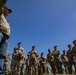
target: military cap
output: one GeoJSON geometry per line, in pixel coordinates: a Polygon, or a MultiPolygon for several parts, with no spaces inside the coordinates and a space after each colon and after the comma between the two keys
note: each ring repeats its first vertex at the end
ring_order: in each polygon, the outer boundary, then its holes
{"type": "Polygon", "coordinates": [[[12,12],[12,11],[8,6],[4,6],[4,9],[8,9],[10,12],[11,14],[12,12]]]}
{"type": "Polygon", "coordinates": [[[19,42],[18,41],[18,45],[23,43],[19,42]]]}
{"type": "Polygon", "coordinates": [[[76,40],[74,40],[73,43],[74,44],[76,40]]]}
{"type": "Polygon", "coordinates": [[[68,47],[73,46],[70,44],[68,44],[68,47]]]}
{"type": "Polygon", "coordinates": [[[33,49],[35,46],[32,46],[33,49]]]}
{"type": "Polygon", "coordinates": [[[43,53],[42,51],[41,55],[45,54],[43,53]]]}
{"type": "Polygon", "coordinates": [[[65,50],[62,51],[65,52],[65,50]]]}
{"type": "Polygon", "coordinates": [[[47,50],[50,51],[50,49],[47,50]]]}
{"type": "Polygon", "coordinates": [[[56,48],[58,46],[56,45],[53,47],[56,48]]]}

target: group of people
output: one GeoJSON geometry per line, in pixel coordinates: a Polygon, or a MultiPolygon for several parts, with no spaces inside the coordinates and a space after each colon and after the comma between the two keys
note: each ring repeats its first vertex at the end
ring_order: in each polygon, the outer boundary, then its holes
{"type": "Polygon", "coordinates": [[[24,75],[24,71],[26,71],[26,74],[27,75],[42,75],[43,73],[48,74],[50,73],[50,70],[48,66],[49,63],[53,74],[56,75],[56,74],[60,74],[64,73],[63,67],[64,65],[65,73],[70,74],[72,74],[72,66],[74,66],[75,72],[76,75],[76,40],[73,41],[74,46],[72,47],[73,46],[69,44],[68,46],[68,50],[66,51],[67,50],[63,50],[63,54],[60,55],[60,52],[57,48],[57,46],[54,46],[54,50],[52,52],[49,48],[48,51],[47,57],[45,57],[43,52],[42,51],[40,58],[39,56],[36,50],[35,51],[35,46],[32,46],[32,49],[28,52],[27,56],[28,58],[26,59],[24,55],[24,49],[20,46],[22,45],[20,41],[18,44],[18,45],[17,49],[15,46],[12,56],[12,61],[10,58],[11,53],[9,52],[7,52],[8,45],[8,41],[10,36],[10,26],[7,20],[6,19],[6,18],[12,11],[9,7],[5,6],[5,5],[7,1],[8,0],[0,0],[0,75],[24,75]],[[26,66],[25,68],[24,65],[26,66]],[[24,69],[26,68],[26,70],[24,69]]]}
{"type": "Polygon", "coordinates": [[[7,54],[7,56],[5,60],[3,61],[5,61],[4,64],[4,69],[5,75],[25,75],[25,71],[26,71],[26,75],[42,75],[43,73],[48,74],[50,73],[50,69],[48,67],[47,62],[47,58],[45,57],[43,52],[42,51],[40,58],[39,56],[36,50],[35,51],[35,46],[32,46],[32,49],[28,52],[27,56],[27,60],[24,54],[25,50],[24,52],[24,48],[22,48],[22,43],[20,42],[16,45],[18,45],[17,49],[15,46],[13,53],[12,52],[12,58],[10,61],[10,55],[11,55],[8,51],[7,54]]]}
{"type": "Polygon", "coordinates": [[[59,74],[63,74],[64,73],[69,74],[73,74],[73,66],[75,71],[74,74],[76,74],[76,40],[73,41],[74,47],[73,45],[73,48],[71,44],[68,44],[68,50],[66,51],[67,50],[63,50],[63,52],[60,56],[60,52],[57,48],[57,46],[54,46],[54,50],[52,51],[51,52],[49,48],[48,51],[49,52],[47,56],[47,59],[51,67],[52,71],[54,75],[59,74]],[[64,65],[64,69],[63,67],[64,65]]]}
{"type": "MultiPolygon", "coordinates": [[[[48,51],[47,57],[46,55],[45,57],[43,51],[39,57],[39,55],[35,49],[35,46],[32,46],[32,48],[27,54],[27,60],[26,57],[24,55],[24,48],[20,47],[22,46],[21,42],[18,43],[18,47],[16,48],[15,46],[14,51],[12,55],[11,65],[12,66],[8,67],[7,68],[8,64],[3,67],[7,67],[5,69],[5,75],[12,75],[10,74],[15,75],[24,75],[24,71],[26,71],[26,75],[39,75],[46,74],[50,75],[50,71],[51,73],[52,71],[53,75],[66,73],[67,74],[72,74],[73,72],[72,73],[73,69],[73,65],[74,66],[75,72],[76,75],[76,40],[73,41],[74,47],[73,45],[73,48],[71,44],[68,45],[68,49],[67,51],[65,50],[64,49],[62,54],[60,54],[60,50],[59,52],[57,45],[53,47],[55,48],[54,49],[52,52],[49,48],[48,51]],[[50,64],[50,67],[52,68],[49,68],[48,64],[50,64]]],[[[11,54],[8,54],[7,57],[8,61],[10,61],[9,56],[11,54]]],[[[7,63],[7,62],[5,58],[5,63],[7,63]]]]}

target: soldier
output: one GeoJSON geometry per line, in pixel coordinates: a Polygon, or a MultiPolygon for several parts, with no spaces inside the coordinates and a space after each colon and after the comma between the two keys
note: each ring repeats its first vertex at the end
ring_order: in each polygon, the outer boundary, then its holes
{"type": "Polygon", "coordinates": [[[60,52],[57,48],[57,44],[55,47],[54,45],[54,49],[52,53],[54,57],[55,61],[55,63],[56,65],[55,64],[56,73],[62,74],[63,73],[62,64],[60,57],[60,52]]]}
{"type": "Polygon", "coordinates": [[[14,51],[12,54],[12,56],[11,67],[12,75],[17,75],[17,71],[18,73],[17,68],[18,61],[16,60],[19,60],[17,48],[15,46],[14,51]]]}
{"type": "Polygon", "coordinates": [[[56,73],[55,68],[55,62],[54,57],[50,49],[48,49],[47,59],[50,64],[50,65],[52,69],[53,74],[55,75],[55,71],[56,73]]]}
{"type": "Polygon", "coordinates": [[[73,53],[73,59],[74,63],[75,73],[76,75],[76,40],[74,40],[73,43],[74,45],[72,49],[73,53]]]}
{"type": "Polygon", "coordinates": [[[64,50],[63,49],[63,54],[61,55],[61,59],[65,69],[66,74],[68,74],[68,64],[69,66],[68,62],[69,62],[66,51],[64,50]]]}
{"type": "Polygon", "coordinates": [[[41,75],[44,74],[42,73],[47,74],[47,58],[45,57],[43,52],[42,51],[41,56],[39,59],[40,66],[41,72],[40,71],[41,75]]]}
{"type": "Polygon", "coordinates": [[[17,70],[19,75],[22,74],[23,75],[24,73],[24,67],[25,61],[24,52],[24,48],[22,48],[22,43],[20,42],[16,45],[18,45],[17,52],[18,50],[18,58],[20,58],[16,61],[18,62],[17,66],[17,70]],[[22,70],[23,70],[23,71],[22,72],[22,70]]]}
{"type": "Polygon", "coordinates": [[[32,46],[32,50],[28,53],[30,56],[30,69],[31,67],[30,71],[30,75],[32,75],[34,73],[36,75],[38,75],[38,54],[36,50],[35,51],[35,46],[32,46]]]}
{"type": "Polygon", "coordinates": [[[30,75],[30,56],[31,55],[27,54],[28,58],[26,60],[26,75],[30,75]]]}
{"type": "Polygon", "coordinates": [[[72,69],[73,61],[73,56],[72,45],[69,44],[68,47],[69,48],[67,52],[67,56],[69,61],[68,64],[68,70],[69,74],[72,74],[72,71],[73,67],[72,69]]]}
{"type": "Polygon", "coordinates": [[[10,64],[10,52],[7,52],[7,56],[5,60],[4,58],[4,67],[5,75],[11,75],[11,71],[10,64]]]}
{"type": "Polygon", "coordinates": [[[0,75],[4,75],[4,60],[6,57],[8,45],[8,41],[10,36],[10,26],[6,18],[8,15],[9,17],[9,14],[13,11],[8,7],[3,5],[5,5],[7,1],[8,0],[0,0],[0,75]]]}

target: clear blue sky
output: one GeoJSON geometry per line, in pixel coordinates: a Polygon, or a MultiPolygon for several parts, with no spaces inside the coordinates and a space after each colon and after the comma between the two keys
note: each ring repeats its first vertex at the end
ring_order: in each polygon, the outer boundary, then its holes
{"type": "Polygon", "coordinates": [[[11,28],[11,36],[9,40],[9,45],[8,49],[11,53],[13,52],[13,48],[16,47],[18,42],[22,42],[22,46],[25,50],[25,57],[26,55],[29,51],[30,51],[32,46],[35,45],[36,47],[36,49],[39,55],[40,55],[41,52],[44,52],[45,55],[47,55],[48,51],[47,51],[49,47],[52,51],[53,49],[53,48],[56,44],[58,47],[58,48],[62,54],[62,50],[66,50],[68,49],[67,45],[70,44],[74,45],[72,43],[72,41],[76,39],[76,0],[8,0],[6,4],[8,6],[12,9],[13,12],[7,17],[8,20],[10,24],[11,28]]]}

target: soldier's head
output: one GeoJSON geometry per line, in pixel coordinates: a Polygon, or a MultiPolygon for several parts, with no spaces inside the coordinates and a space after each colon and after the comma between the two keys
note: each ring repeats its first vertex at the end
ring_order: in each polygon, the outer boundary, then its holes
{"type": "Polygon", "coordinates": [[[71,49],[72,47],[72,45],[70,44],[68,44],[68,48],[71,49]]]}
{"type": "Polygon", "coordinates": [[[32,46],[32,50],[35,50],[35,46],[32,46]]]}
{"type": "Polygon", "coordinates": [[[67,51],[63,50],[63,54],[64,53],[67,51]]]}
{"type": "Polygon", "coordinates": [[[49,54],[51,51],[49,48],[48,50],[49,54]]]}
{"type": "Polygon", "coordinates": [[[8,16],[11,12],[12,14],[12,10],[7,6],[4,6],[3,13],[5,17],[8,16]]]}
{"type": "Polygon", "coordinates": [[[41,56],[41,57],[45,55],[44,54],[42,51],[41,56]]]}
{"type": "Polygon", "coordinates": [[[63,54],[66,54],[66,50],[63,50],[63,54]]]}
{"type": "Polygon", "coordinates": [[[54,46],[54,49],[57,50],[57,46],[58,45],[54,46]]]}
{"type": "Polygon", "coordinates": [[[76,40],[75,41],[74,39],[73,44],[76,45],[76,40]]]}
{"type": "Polygon", "coordinates": [[[23,46],[22,45],[21,41],[20,43],[19,41],[17,45],[19,46],[17,47],[19,47],[23,46]]]}
{"type": "Polygon", "coordinates": [[[18,49],[16,48],[15,46],[14,50],[18,49]]]}

